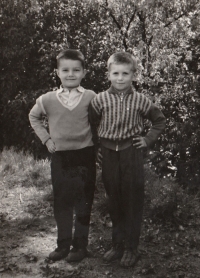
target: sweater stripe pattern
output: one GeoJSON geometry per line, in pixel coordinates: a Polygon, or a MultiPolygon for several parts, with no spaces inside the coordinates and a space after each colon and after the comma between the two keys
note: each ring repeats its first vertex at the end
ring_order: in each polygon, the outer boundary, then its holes
{"type": "Polygon", "coordinates": [[[117,93],[110,90],[100,93],[93,99],[91,103],[93,108],[97,114],[101,119],[98,129],[98,137],[114,140],[121,140],[129,138],[135,135],[141,134],[143,127],[143,122],[144,118],[147,114],[151,106],[152,102],[145,96],[137,92],[131,87],[131,90],[125,94],[121,93],[117,93]]]}

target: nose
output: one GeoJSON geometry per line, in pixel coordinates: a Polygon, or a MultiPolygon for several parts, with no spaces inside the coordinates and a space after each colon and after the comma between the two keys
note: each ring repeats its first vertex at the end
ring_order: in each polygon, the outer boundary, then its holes
{"type": "Polygon", "coordinates": [[[73,71],[71,69],[69,72],[68,70],[68,75],[69,77],[73,76],[73,71]]]}
{"type": "Polygon", "coordinates": [[[123,75],[121,74],[118,75],[118,80],[122,80],[123,79],[123,75]]]}

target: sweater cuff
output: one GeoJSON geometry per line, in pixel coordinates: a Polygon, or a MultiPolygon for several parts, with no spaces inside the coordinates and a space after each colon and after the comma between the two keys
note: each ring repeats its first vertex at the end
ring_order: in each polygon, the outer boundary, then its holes
{"type": "Polygon", "coordinates": [[[42,142],[44,146],[46,143],[51,137],[47,135],[46,137],[42,139],[42,142]]]}
{"type": "Polygon", "coordinates": [[[151,140],[150,140],[146,137],[144,137],[145,143],[146,141],[147,148],[149,148],[152,144],[151,140]]]}

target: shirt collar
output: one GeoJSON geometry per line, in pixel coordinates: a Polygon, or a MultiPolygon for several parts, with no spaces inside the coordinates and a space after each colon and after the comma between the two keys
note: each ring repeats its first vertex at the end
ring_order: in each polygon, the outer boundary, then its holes
{"type": "MultiPolygon", "coordinates": [[[[120,94],[120,92],[113,87],[113,86],[112,84],[108,90],[109,93],[114,94],[120,94]]],[[[133,92],[135,91],[133,87],[133,86],[131,86],[124,92],[122,93],[127,94],[135,93],[133,92]]]]}
{"type": "MultiPolygon", "coordinates": [[[[75,90],[81,93],[84,93],[85,91],[85,89],[83,87],[79,85],[77,88],[73,88],[72,90],[75,90]]],[[[61,85],[59,89],[57,89],[57,93],[61,93],[64,92],[63,86],[61,85]]],[[[69,92],[69,90],[64,91],[66,92],[69,92]]]]}

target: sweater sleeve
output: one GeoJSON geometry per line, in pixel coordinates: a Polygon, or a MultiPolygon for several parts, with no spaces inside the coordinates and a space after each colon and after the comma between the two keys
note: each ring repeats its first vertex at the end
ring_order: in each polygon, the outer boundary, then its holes
{"type": "Polygon", "coordinates": [[[36,100],[36,103],[31,110],[29,114],[29,119],[30,123],[36,134],[39,137],[43,144],[45,144],[46,143],[49,138],[50,140],[50,135],[47,131],[43,123],[42,116],[44,116],[46,114],[44,108],[42,104],[42,96],[36,100]]]}
{"type": "Polygon", "coordinates": [[[158,107],[153,104],[152,104],[146,116],[147,119],[151,121],[152,125],[150,129],[144,138],[146,142],[148,147],[152,147],[164,129],[165,127],[166,121],[165,117],[158,107]]]}
{"type": "Polygon", "coordinates": [[[89,106],[89,110],[88,114],[89,116],[89,120],[91,127],[93,138],[93,142],[98,148],[99,140],[98,135],[98,131],[97,131],[101,118],[100,106],[98,104],[97,97],[95,97],[91,102],[89,106]]]}

